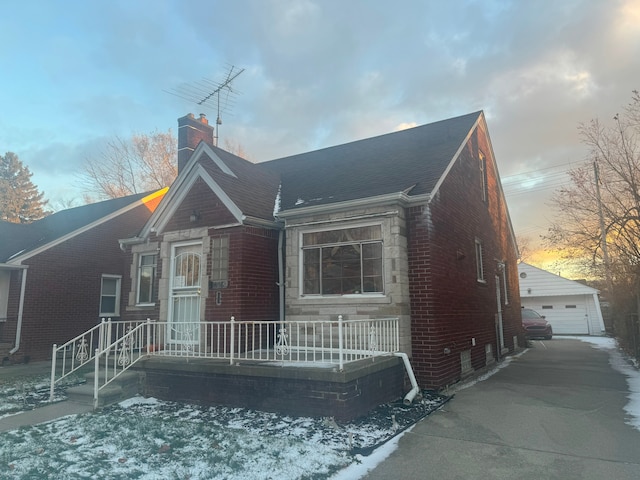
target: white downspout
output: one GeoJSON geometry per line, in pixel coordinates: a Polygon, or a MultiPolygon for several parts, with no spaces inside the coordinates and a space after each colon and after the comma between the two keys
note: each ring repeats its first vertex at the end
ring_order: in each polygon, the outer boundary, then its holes
{"type": "Polygon", "coordinates": [[[24,299],[26,287],[26,283],[27,271],[26,266],[22,271],[22,276],[20,296],[19,309],[18,313],[16,333],[15,340],[15,344],[14,348],[9,351],[9,355],[15,354],[18,350],[20,346],[22,323],[23,313],[24,299]]]}
{"type": "Polygon", "coordinates": [[[284,230],[280,230],[278,240],[278,275],[279,297],[279,321],[284,323],[285,299],[285,287],[284,278],[283,255],[282,251],[284,230]]]}
{"type": "Polygon", "coordinates": [[[409,378],[412,388],[405,396],[403,402],[406,405],[410,405],[415,398],[420,392],[420,389],[418,385],[415,377],[408,357],[406,353],[401,352],[397,352],[393,354],[398,357],[402,358],[403,362],[409,378]]]}

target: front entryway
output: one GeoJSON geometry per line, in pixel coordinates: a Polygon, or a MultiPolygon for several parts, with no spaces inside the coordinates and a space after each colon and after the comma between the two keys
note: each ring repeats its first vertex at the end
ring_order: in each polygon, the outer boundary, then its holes
{"type": "Polygon", "coordinates": [[[170,281],[169,332],[168,343],[177,346],[193,346],[199,343],[200,330],[201,288],[202,243],[177,243],[172,246],[171,269],[170,281]]]}

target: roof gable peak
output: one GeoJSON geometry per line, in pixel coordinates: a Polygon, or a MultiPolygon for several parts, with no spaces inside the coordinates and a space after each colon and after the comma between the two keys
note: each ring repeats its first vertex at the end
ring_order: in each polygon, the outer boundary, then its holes
{"type": "Polygon", "coordinates": [[[218,156],[210,145],[203,141],[201,141],[194,151],[185,169],[193,168],[192,164],[198,163],[204,154],[224,173],[237,179],[237,176],[229,166],[218,156]]]}

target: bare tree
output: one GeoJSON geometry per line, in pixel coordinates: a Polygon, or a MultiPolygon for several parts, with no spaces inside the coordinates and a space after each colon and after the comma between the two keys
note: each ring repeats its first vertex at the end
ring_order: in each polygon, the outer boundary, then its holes
{"type": "Polygon", "coordinates": [[[81,175],[81,180],[85,187],[86,194],[84,199],[96,197],[104,199],[120,197],[137,193],[141,193],[169,186],[177,176],[177,140],[169,129],[166,133],[155,131],[150,134],[134,134],[128,139],[117,137],[107,143],[95,158],[88,158],[81,175]]]}
{"type": "Polygon", "coordinates": [[[640,151],[638,142],[640,135],[640,95],[634,91],[631,103],[625,107],[623,113],[615,115],[612,126],[604,126],[596,119],[579,127],[583,142],[589,149],[589,157],[585,164],[569,172],[571,184],[555,192],[552,201],[558,210],[557,218],[546,237],[547,243],[562,249],[567,255],[584,257],[583,267],[586,273],[604,278],[606,266],[612,274],[629,275],[629,267],[634,270],[640,265],[640,151]],[[603,250],[605,238],[610,265],[605,265],[605,256],[603,250]],[[604,231],[600,227],[601,209],[604,231]]]}
{"type": "MultiPolygon", "coordinates": [[[[570,185],[555,192],[552,200],[558,211],[557,217],[546,238],[547,243],[562,250],[566,256],[582,259],[581,265],[584,274],[597,279],[606,279],[606,295],[613,306],[613,329],[623,346],[638,345],[636,341],[630,341],[638,331],[637,318],[640,307],[640,96],[635,90],[631,101],[621,113],[614,116],[612,125],[604,125],[596,119],[579,126],[583,142],[589,149],[589,156],[584,165],[570,171],[570,185]]],[[[640,349],[632,354],[640,357],[640,349]]]]}
{"type": "Polygon", "coordinates": [[[229,138],[224,138],[224,150],[225,150],[237,156],[254,163],[249,157],[243,146],[237,141],[229,138]]]}

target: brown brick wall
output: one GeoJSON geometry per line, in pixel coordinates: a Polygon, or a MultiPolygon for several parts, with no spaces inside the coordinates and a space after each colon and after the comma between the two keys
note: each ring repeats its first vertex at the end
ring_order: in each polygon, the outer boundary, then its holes
{"type": "Polygon", "coordinates": [[[176,210],[173,216],[164,229],[165,232],[190,229],[202,226],[226,225],[236,223],[237,219],[231,214],[221,201],[211,190],[202,179],[197,179],[189,193],[176,210]],[[201,217],[195,222],[190,222],[190,216],[194,211],[201,217]]]}
{"type": "Polygon", "coordinates": [[[504,200],[498,188],[498,179],[486,138],[476,132],[470,140],[436,195],[428,205],[411,207],[408,213],[410,287],[412,316],[412,365],[421,386],[438,388],[460,380],[460,352],[471,349],[473,368],[481,368],[485,363],[485,344],[493,344],[493,352],[497,351],[495,321],[497,310],[495,277],[498,258],[507,261],[509,286],[509,305],[504,305],[505,345],[513,351],[513,335],[519,334],[520,324],[518,315],[520,307],[517,280],[516,254],[510,232],[504,200]],[[486,284],[478,282],[476,278],[475,238],[482,240],[486,284]],[[486,155],[489,198],[486,204],[482,199],[478,149],[486,155]],[[477,345],[472,346],[472,337],[477,345]]]}
{"type": "Polygon", "coordinates": [[[230,230],[229,273],[229,286],[218,290],[211,290],[207,301],[205,317],[207,321],[228,321],[232,315],[239,321],[260,320],[277,320],[279,308],[278,287],[278,272],[277,255],[278,235],[277,231],[255,227],[239,227],[230,230]],[[216,305],[216,291],[221,292],[222,304],[216,305]]]}
{"type": "MultiPolygon", "coordinates": [[[[23,315],[20,355],[27,356],[32,360],[50,359],[52,343],[62,344],[100,322],[99,305],[102,274],[122,275],[123,281],[128,277],[129,267],[119,246],[118,239],[129,237],[139,230],[149,214],[146,206],[140,206],[28,259],[23,262],[28,268],[23,315]]],[[[9,314],[13,319],[17,319],[19,291],[20,287],[19,274],[13,274],[12,278],[9,314]]],[[[126,292],[123,285],[121,291],[121,313],[125,310],[126,292]]],[[[7,329],[10,334],[15,334],[15,320],[7,329]]]]}

